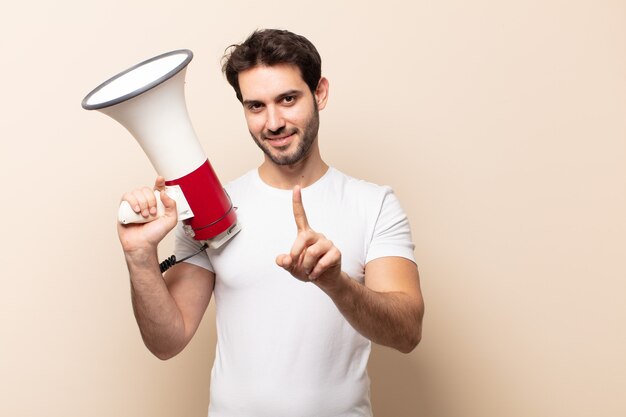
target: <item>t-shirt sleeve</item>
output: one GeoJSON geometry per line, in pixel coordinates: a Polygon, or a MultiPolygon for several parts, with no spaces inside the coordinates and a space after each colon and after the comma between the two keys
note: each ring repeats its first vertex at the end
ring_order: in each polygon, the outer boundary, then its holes
{"type": "Polygon", "coordinates": [[[412,240],[410,225],[408,219],[397,198],[390,187],[385,187],[384,195],[380,207],[374,228],[372,239],[369,246],[366,258],[366,263],[377,258],[389,256],[399,256],[410,260],[416,263],[414,252],[415,247],[412,240]]]}
{"type": "MultiPolygon", "coordinates": [[[[181,259],[187,256],[189,256],[197,252],[202,247],[202,242],[193,239],[185,234],[182,222],[179,222],[176,227],[175,232],[175,245],[174,252],[177,259],[181,259]]],[[[207,253],[206,250],[184,261],[208,270],[214,273],[214,270],[207,253]]]]}

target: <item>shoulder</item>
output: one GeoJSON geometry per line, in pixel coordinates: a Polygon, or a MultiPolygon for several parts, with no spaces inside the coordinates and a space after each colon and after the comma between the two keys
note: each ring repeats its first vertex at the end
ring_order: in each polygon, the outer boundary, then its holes
{"type": "Polygon", "coordinates": [[[329,170],[329,182],[331,186],[330,188],[341,193],[345,196],[350,198],[359,200],[380,201],[384,200],[386,195],[393,194],[392,188],[386,185],[380,185],[361,179],[356,178],[344,173],[337,169],[331,167],[329,170]]]}
{"type": "Polygon", "coordinates": [[[378,225],[388,223],[394,223],[403,221],[407,217],[398,199],[391,186],[377,184],[364,180],[355,178],[335,169],[332,175],[331,188],[340,193],[339,197],[342,202],[342,206],[352,214],[365,216],[366,219],[375,220],[378,225]]]}

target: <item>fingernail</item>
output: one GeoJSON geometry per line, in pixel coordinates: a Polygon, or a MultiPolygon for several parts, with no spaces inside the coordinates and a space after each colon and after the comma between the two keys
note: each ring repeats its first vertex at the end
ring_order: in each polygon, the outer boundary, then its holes
{"type": "Polygon", "coordinates": [[[140,207],[141,206],[138,205],[134,206],[134,210],[135,212],[139,212],[140,211],[140,207]]]}

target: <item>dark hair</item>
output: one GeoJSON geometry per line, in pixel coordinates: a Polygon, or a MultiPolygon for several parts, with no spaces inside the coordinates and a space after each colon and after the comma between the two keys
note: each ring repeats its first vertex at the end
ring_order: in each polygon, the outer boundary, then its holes
{"type": "Polygon", "coordinates": [[[270,66],[280,64],[291,64],[298,67],[302,77],[312,93],[314,93],[321,77],[321,57],[313,44],[304,37],[285,30],[271,29],[254,31],[243,43],[229,46],[224,54],[222,69],[229,83],[234,89],[238,99],[242,102],[242,97],[237,75],[241,72],[259,65],[270,66]]]}

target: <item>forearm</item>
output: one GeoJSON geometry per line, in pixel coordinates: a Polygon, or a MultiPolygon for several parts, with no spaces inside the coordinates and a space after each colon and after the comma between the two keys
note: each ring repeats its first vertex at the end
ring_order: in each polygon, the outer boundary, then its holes
{"type": "Polygon", "coordinates": [[[184,346],[185,331],[183,317],[168,289],[160,271],[156,250],[129,254],[125,253],[130,278],[132,303],[135,316],[145,345],[153,354],[161,359],[168,359],[178,353],[184,346]]]}
{"type": "Polygon", "coordinates": [[[407,294],[400,292],[375,292],[342,272],[339,279],[331,282],[314,281],[333,301],[341,313],[346,319],[360,334],[376,343],[394,348],[405,353],[412,351],[421,339],[421,322],[423,314],[423,309],[420,303],[407,294]]]}

